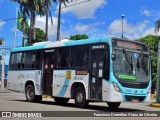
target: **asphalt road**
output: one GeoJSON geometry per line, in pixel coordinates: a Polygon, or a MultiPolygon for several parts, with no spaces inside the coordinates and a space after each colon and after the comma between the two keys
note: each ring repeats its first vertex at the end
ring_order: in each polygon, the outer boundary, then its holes
{"type": "MultiPolygon", "coordinates": [[[[122,103],[120,107],[117,110],[113,111],[110,110],[106,103],[90,103],[88,107],[85,109],[80,109],[75,107],[74,102],[73,100],[70,100],[67,104],[63,105],[57,105],[54,101],[54,99],[42,99],[44,100],[40,103],[31,103],[26,101],[25,99],[25,95],[20,93],[11,92],[7,93],[4,93],[0,92],[0,111],[80,111],[85,112],[89,111],[104,112],[116,112],[120,113],[125,112],[131,112],[131,113],[135,112],[139,113],[141,112],[154,111],[159,111],[160,113],[160,108],[149,107],[150,103],[122,103]]],[[[105,119],[107,118],[105,117],[87,117],[87,119],[105,119]]],[[[154,120],[153,119],[152,117],[143,117],[139,119],[145,119],[143,120],[150,119],[154,120]]],[[[106,119],[118,119],[120,118],[118,117],[110,117],[106,119]]],[[[130,117],[130,119],[134,120],[134,119],[136,120],[140,117],[130,117]]],[[[80,119],[84,119],[85,118],[79,117],[77,117],[76,120],[80,119]]],[[[60,116],[64,114],[64,112],[59,112],[60,116]]],[[[28,119],[26,118],[13,118],[16,119],[28,119]]],[[[59,119],[61,118],[54,117],[54,120],[59,119]]],[[[123,120],[127,119],[129,117],[124,117],[123,120]]],[[[3,119],[10,119],[8,118],[0,118],[0,120],[3,119]]],[[[155,100],[156,99],[152,99],[151,102],[154,102],[155,100]]],[[[158,117],[154,117],[154,119],[160,119],[158,117]]],[[[72,118],[68,117],[64,119],[71,119],[72,118]]],[[[53,118],[49,118],[47,119],[51,119],[53,120],[53,118]]],[[[64,117],[60,117],[63,119],[65,118],[64,117]]],[[[37,118],[33,118],[31,119],[35,119],[37,118]]],[[[39,119],[43,119],[45,118],[41,118],[39,119]]]]}

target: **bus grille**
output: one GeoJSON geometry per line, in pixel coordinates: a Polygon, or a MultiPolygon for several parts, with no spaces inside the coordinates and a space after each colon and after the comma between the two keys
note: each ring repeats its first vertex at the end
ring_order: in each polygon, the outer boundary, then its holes
{"type": "Polygon", "coordinates": [[[128,101],[132,101],[134,99],[138,99],[139,101],[143,101],[144,100],[146,96],[131,96],[125,95],[125,99],[128,101]]]}
{"type": "Polygon", "coordinates": [[[148,87],[148,83],[143,84],[145,83],[141,84],[143,83],[139,84],[127,83],[121,82],[121,85],[124,87],[130,88],[134,88],[143,89],[148,87]]]}

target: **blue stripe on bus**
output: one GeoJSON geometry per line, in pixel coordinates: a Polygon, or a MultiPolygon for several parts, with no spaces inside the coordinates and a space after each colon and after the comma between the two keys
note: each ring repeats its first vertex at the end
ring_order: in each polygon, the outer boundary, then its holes
{"type": "Polygon", "coordinates": [[[64,83],[60,91],[57,96],[62,97],[64,97],[65,94],[67,90],[66,90],[69,85],[69,81],[71,80],[65,79],[64,83]]]}

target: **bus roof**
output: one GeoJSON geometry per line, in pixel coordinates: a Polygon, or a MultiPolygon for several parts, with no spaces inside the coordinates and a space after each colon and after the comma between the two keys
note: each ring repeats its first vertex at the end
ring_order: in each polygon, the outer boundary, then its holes
{"type": "Polygon", "coordinates": [[[51,42],[53,41],[42,42],[36,43],[31,46],[24,47],[14,48],[13,49],[11,52],[25,51],[34,50],[42,49],[51,48],[61,47],[68,46],[83,45],[87,44],[100,43],[102,42],[110,44],[108,45],[111,46],[112,44],[111,40],[114,39],[126,41],[129,41],[141,44],[144,44],[139,42],[126,39],[111,37],[113,38],[107,37],[101,37],[99,38],[93,38],[81,40],[68,40],[64,39],[66,40],[55,41],[51,42]]]}
{"type": "Polygon", "coordinates": [[[60,47],[69,46],[82,45],[94,43],[106,42],[107,43],[110,45],[111,45],[111,38],[107,37],[103,37],[99,38],[93,38],[81,40],[68,40],[68,41],[66,40],[62,41],[64,40],[59,41],[55,41],[51,42],[51,41],[36,43],[34,45],[25,47],[13,48],[12,52],[24,51],[31,50],[36,50],[40,49],[53,48],[60,47]]]}

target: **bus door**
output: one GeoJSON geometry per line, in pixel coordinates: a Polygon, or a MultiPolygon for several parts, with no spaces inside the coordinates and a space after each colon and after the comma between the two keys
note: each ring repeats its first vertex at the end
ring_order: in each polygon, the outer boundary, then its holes
{"type": "Polygon", "coordinates": [[[42,81],[43,85],[43,94],[47,95],[51,95],[52,97],[53,93],[52,95],[53,90],[52,92],[53,89],[53,85],[52,87],[53,83],[53,73],[54,67],[55,63],[54,65],[55,61],[55,54],[53,49],[53,53],[52,50],[45,50],[44,57],[43,73],[43,83],[42,81]]]}
{"type": "Polygon", "coordinates": [[[97,45],[97,47],[95,47],[97,49],[94,49],[94,45],[93,47],[92,45],[91,66],[92,71],[91,73],[90,88],[90,95],[91,99],[96,100],[102,100],[102,84],[103,74],[105,63],[105,58],[106,54],[104,53],[106,53],[104,48],[102,49],[98,49],[98,46],[100,47],[101,46],[105,46],[103,45],[97,45]]]}

